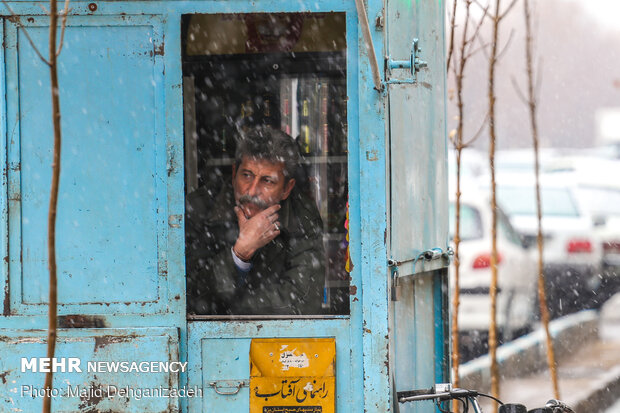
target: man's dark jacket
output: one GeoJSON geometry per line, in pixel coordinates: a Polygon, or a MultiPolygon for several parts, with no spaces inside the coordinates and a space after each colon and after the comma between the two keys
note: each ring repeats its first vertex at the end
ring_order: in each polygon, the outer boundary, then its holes
{"type": "Polygon", "coordinates": [[[188,195],[186,221],[186,252],[188,304],[190,313],[220,315],[230,314],[241,315],[320,314],[323,295],[325,272],[325,255],[322,238],[322,222],[314,202],[293,189],[289,197],[281,203],[279,214],[281,232],[278,237],[257,251],[251,261],[252,269],[245,273],[236,268],[230,251],[239,234],[238,221],[233,209],[235,204],[232,185],[227,184],[215,198],[204,189],[200,189],[188,195]]]}

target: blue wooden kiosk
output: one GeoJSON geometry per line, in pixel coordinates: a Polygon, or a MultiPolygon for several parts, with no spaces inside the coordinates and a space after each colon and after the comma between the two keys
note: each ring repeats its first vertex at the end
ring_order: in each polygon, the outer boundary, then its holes
{"type": "MultiPolygon", "coordinates": [[[[57,233],[59,324],[52,407],[54,412],[225,412],[274,411],[401,412],[434,410],[432,403],[398,405],[394,393],[448,381],[449,351],[447,296],[448,220],[446,155],[444,1],[366,0],[359,15],[355,0],[274,1],[204,0],[118,1],[72,1],[59,62],[60,93],[64,139],[57,233]],[[186,292],[186,205],[189,193],[203,186],[214,188],[230,176],[236,132],[261,121],[280,128],[298,141],[308,179],[307,190],[322,215],[327,262],[322,309],[315,314],[267,315],[188,314],[186,292]],[[259,376],[270,377],[261,363],[282,363],[285,347],[301,368],[307,355],[312,374],[272,372],[277,382],[305,375],[334,384],[331,393],[315,384],[302,391],[278,389],[274,405],[252,383],[259,376]],[[294,394],[296,399],[322,397],[323,404],[283,400],[294,394]],[[68,367],[77,358],[80,371],[68,367]]],[[[45,363],[48,291],[46,224],[51,175],[52,127],[48,68],[37,56],[28,38],[41,50],[46,52],[49,27],[43,1],[9,1],[10,9],[2,5],[0,87],[4,100],[0,110],[2,174],[0,243],[4,256],[0,273],[0,410],[32,412],[41,410],[45,363]]]]}

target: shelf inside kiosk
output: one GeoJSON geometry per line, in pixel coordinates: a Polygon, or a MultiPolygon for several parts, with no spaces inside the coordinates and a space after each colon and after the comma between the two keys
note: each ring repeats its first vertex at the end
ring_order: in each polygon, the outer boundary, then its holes
{"type": "Polygon", "coordinates": [[[349,314],[349,274],[345,268],[348,256],[347,217],[348,181],[346,53],[345,17],[343,13],[256,13],[238,14],[183,15],[182,24],[184,120],[185,127],[186,262],[189,316],[312,316],[349,314]],[[246,224],[278,201],[270,198],[262,185],[288,185],[292,176],[294,180],[290,195],[281,200],[274,225],[280,233],[248,257],[235,250],[246,224]],[[295,148],[293,170],[287,156],[273,158],[281,147],[295,148]],[[258,186],[253,189],[244,186],[242,179],[255,179],[258,186]],[[268,173],[283,174],[280,181],[268,182],[268,173]],[[242,142],[257,141],[265,143],[258,149],[242,142]],[[243,195],[262,197],[263,205],[243,195]],[[236,216],[235,206],[240,208],[243,218],[236,216]],[[292,145],[274,143],[287,139],[292,145]]]}

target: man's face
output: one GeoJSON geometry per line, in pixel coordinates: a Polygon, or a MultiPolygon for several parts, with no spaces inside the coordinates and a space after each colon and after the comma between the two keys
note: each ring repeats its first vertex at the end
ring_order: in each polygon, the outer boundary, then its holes
{"type": "Polygon", "coordinates": [[[251,218],[259,212],[286,199],[290,193],[295,184],[295,179],[287,179],[284,175],[284,163],[250,158],[244,157],[240,165],[236,165],[233,169],[233,187],[236,204],[240,206],[247,218],[251,218]]]}

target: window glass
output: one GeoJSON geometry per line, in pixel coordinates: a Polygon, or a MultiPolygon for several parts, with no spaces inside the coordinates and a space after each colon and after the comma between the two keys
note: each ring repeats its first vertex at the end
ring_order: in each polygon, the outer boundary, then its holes
{"type": "MultiPolygon", "coordinates": [[[[526,186],[520,187],[502,186],[498,186],[497,191],[498,201],[505,212],[509,215],[536,215],[536,204],[535,191],[534,187],[526,186]]],[[[575,217],[579,216],[579,212],[569,189],[560,187],[556,188],[550,187],[541,187],[541,195],[543,215],[548,216],[558,216],[575,217]]]]}
{"type": "Polygon", "coordinates": [[[250,14],[183,15],[183,68],[184,82],[186,214],[186,260],[189,315],[312,315],[349,313],[349,275],[345,269],[348,247],[345,225],[348,195],[347,149],[346,34],[344,13],[258,13],[250,14]]]}
{"type": "MultiPolygon", "coordinates": [[[[479,211],[475,208],[461,203],[460,224],[460,237],[462,241],[468,240],[479,239],[483,237],[483,232],[482,223],[479,211]]],[[[450,238],[454,237],[456,222],[455,205],[451,202],[449,211],[450,221],[450,238]]]]}

